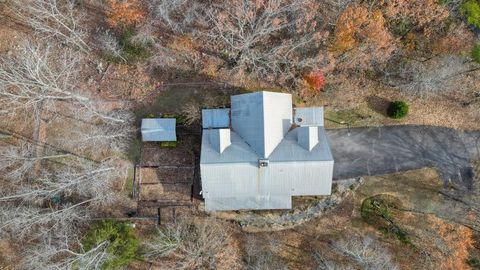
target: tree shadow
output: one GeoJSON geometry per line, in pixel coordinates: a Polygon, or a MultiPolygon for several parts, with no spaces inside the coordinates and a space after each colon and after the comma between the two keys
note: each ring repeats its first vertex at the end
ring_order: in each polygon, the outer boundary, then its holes
{"type": "Polygon", "coordinates": [[[382,115],[386,117],[388,117],[387,110],[390,103],[391,102],[387,99],[382,97],[379,97],[374,95],[366,98],[367,103],[369,108],[382,115]]]}

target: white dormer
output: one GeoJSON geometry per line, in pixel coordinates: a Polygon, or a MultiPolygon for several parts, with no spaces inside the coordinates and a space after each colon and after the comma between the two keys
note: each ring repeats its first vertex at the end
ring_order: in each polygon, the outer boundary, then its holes
{"type": "Polygon", "coordinates": [[[222,153],[227,147],[231,145],[230,130],[231,129],[225,128],[223,129],[211,129],[210,132],[210,143],[215,150],[219,153],[222,153]]]}
{"type": "Polygon", "coordinates": [[[318,127],[314,126],[303,126],[298,128],[297,135],[298,142],[300,146],[309,151],[311,151],[318,143],[319,142],[318,137],[318,127]]]}

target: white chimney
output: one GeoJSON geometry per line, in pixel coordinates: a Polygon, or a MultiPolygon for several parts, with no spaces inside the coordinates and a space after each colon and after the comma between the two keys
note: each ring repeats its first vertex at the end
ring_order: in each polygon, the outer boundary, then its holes
{"type": "Polygon", "coordinates": [[[222,153],[227,147],[231,145],[230,133],[230,129],[226,128],[227,129],[211,129],[210,132],[210,143],[215,150],[220,153],[222,153]]]}
{"type": "Polygon", "coordinates": [[[314,126],[303,126],[297,128],[297,137],[299,145],[306,149],[306,150],[311,151],[318,143],[318,127],[314,126]]]}

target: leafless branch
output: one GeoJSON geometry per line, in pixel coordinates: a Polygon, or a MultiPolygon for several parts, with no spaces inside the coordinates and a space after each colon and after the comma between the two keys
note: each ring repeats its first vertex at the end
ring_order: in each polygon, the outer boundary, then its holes
{"type": "Polygon", "coordinates": [[[72,45],[85,52],[89,51],[90,48],[85,41],[85,33],[80,27],[77,19],[75,10],[76,0],[11,0],[11,9],[18,17],[21,20],[31,27],[35,32],[40,34],[44,37],[55,37],[67,44],[72,45]]]}

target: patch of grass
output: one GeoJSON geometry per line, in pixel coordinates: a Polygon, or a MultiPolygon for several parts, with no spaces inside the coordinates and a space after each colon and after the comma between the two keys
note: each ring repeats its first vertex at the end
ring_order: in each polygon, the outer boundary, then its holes
{"type": "Polygon", "coordinates": [[[178,114],[162,114],[161,118],[175,118],[176,120],[176,124],[179,125],[183,125],[186,121],[186,117],[184,115],[178,114]]]}
{"type": "Polygon", "coordinates": [[[460,12],[466,19],[468,23],[468,24],[472,25],[478,28],[480,28],[480,3],[476,0],[465,0],[460,7],[460,12]]]}
{"type": "Polygon", "coordinates": [[[82,241],[82,243],[86,251],[88,251],[96,247],[100,244],[106,241],[108,242],[107,252],[110,256],[110,258],[104,262],[101,268],[104,269],[117,269],[127,265],[135,259],[139,248],[139,244],[133,232],[133,229],[130,224],[111,220],[103,220],[94,225],[90,231],[82,241]]]}
{"type": "Polygon", "coordinates": [[[163,141],[165,142],[160,142],[160,146],[164,148],[172,148],[177,147],[177,141],[163,141]]]}
{"type": "Polygon", "coordinates": [[[392,210],[394,209],[398,209],[398,203],[394,199],[389,196],[383,195],[378,195],[367,198],[363,201],[360,210],[362,218],[369,223],[373,225],[386,234],[392,234],[396,238],[402,243],[410,246],[415,249],[415,247],[408,236],[408,235],[394,220],[395,216],[392,210]]]}
{"type": "Polygon", "coordinates": [[[470,54],[472,58],[475,62],[480,64],[480,43],[477,43],[472,49],[470,54]]]}
{"type": "Polygon", "coordinates": [[[346,125],[345,124],[341,124],[341,122],[347,123],[352,126],[369,116],[366,116],[360,113],[359,110],[353,109],[347,109],[349,110],[345,110],[335,111],[327,110],[325,113],[325,121],[329,126],[338,127],[346,127],[346,125]]]}
{"type": "Polygon", "coordinates": [[[294,106],[295,105],[299,105],[304,103],[303,99],[298,95],[297,94],[293,94],[292,97],[294,106]]]}
{"type": "Polygon", "coordinates": [[[125,187],[124,188],[128,195],[128,196],[132,196],[133,190],[134,173],[134,169],[133,168],[129,168],[128,171],[128,175],[125,183],[125,187]]]}
{"type": "Polygon", "coordinates": [[[133,138],[130,140],[126,155],[127,159],[133,163],[136,164],[139,162],[140,162],[141,150],[142,141],[140,137],[141,136],[135,136],[135,138],[133,138]]]}
{"type": "Polygon", "coordinates": [[[150,47],[154,44],[150,42],[144,43],[134,42],[133,39],[137,33],[136,33],[135,29],[130,27],[126,29],[119,35],[117,39],[120,46],[121,50],[120,56],[111,55],[107,56],[107,60],[114,63],[134,63],[141,60],[147,59],[151,54],[150,47]]]}
{"type": "Polygon", "coordinates": [[[386,201],[382,200],[382,199],[374,197],[369,197],[371,198],[366,198],[362,203],[360,211],[363,218],[367,219],[371,219],[373,215],[373,217],[381,216],[382,218],[386,218],[390,219],[393,218],[391,213],[389,209],[392,205],[386,201]]]}

